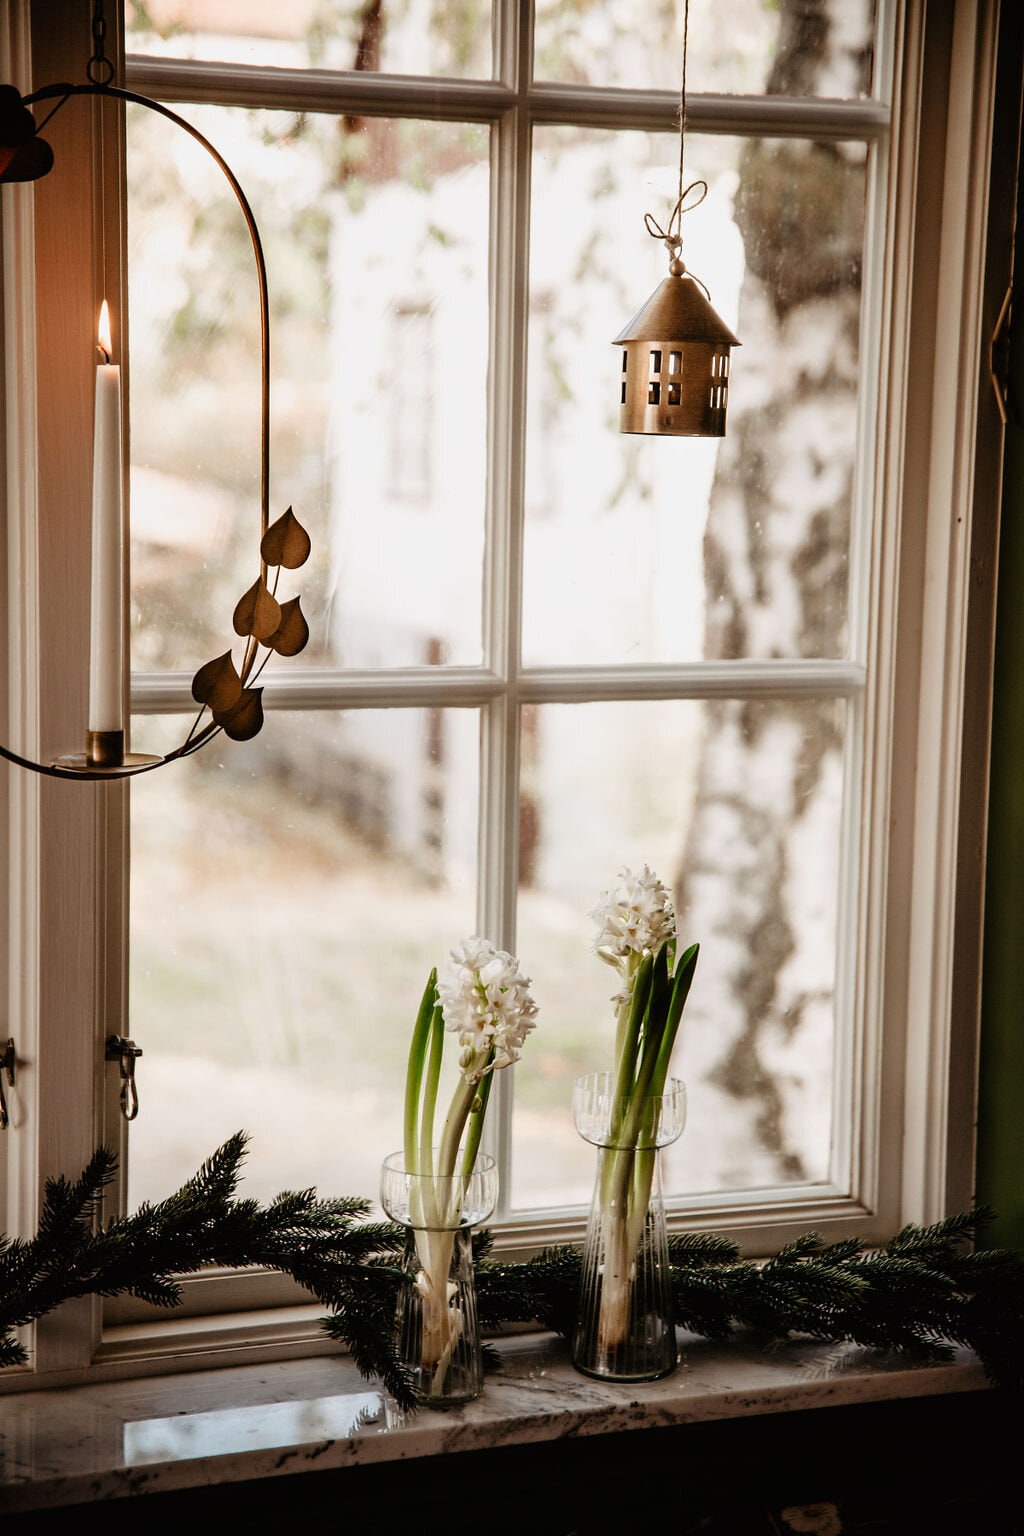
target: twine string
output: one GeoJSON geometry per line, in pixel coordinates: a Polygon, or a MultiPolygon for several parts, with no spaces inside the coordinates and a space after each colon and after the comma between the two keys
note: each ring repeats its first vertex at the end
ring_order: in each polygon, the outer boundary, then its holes
{"type": "Polygon", "coordinates": [[[653,238],[663,241],[668,248],[682,246],[681,229],[682,215],[691,211],[703,202],[709,192],[706,180],[698,179],[681,191],[672,211],[666,227],[662,227],[655,216],[649,212],[644,214],[644,223],[648,232],[653,238]]]}
{"type": "Polygon", "coordinates": [[[679,157],[677,198],[665,227],[649,212],[644,214],[644,223],[649,235],[663,243],[672,257],[678,256],[682,247],[682,216],[697,207],[707,197],[708,187],[706,180],[698,179],[685,185],[685,137],[687,122],[687,100],[686,87],[688,43],[689,0],[684,0],[683,16],[682,66],[679,105],[679,157]]]}
{"type": "Polygon", "coordinates": [[[681,220],[682,205],[684,197],[684,179],[685,135],[687,123],[687,109],[686,86],[688,38],[689,0],[684,0],[683,24],[682,61],[679,116],[680,134],[678,183],[676,205],[681,220]]]}

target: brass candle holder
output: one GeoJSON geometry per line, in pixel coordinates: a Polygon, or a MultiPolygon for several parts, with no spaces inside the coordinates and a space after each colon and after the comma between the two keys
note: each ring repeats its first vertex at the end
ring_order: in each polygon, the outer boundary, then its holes
{"type": "Polygon", "coordinates": [[[266,262],[257,224],[243,189],[222,155],[198,129],[161,102],[111,84],[115,68],[105,56],[102,4],[98,2],[93,17],[93,55],[88,64],[85,84],[49,84],[23,97],[11,85],[0,85],[0,181],[33,181],[49,173],[55,163],[51,147],[38,135],[47,122],[73,98],[94,97],[134,104],[157,113],[191,136],[216,162],[239,204],[251,239],[259,292],[261,349],[260,496],[261,510],[258,576],[233,609],[233,629],[244,645],[237,665],[230,649],[197,669],[190,691],[200,709],[182,744],[162,757],[126,752],[124,730],[87,730],[84,752],[63,754],[50,763],[38,763],[0,744],[0,757],[15,765],[49,777],[94,780],[135,776],[196,752],[222,731],[232,740],[245,741],[255,736],[263,725],[262,688],[254,686],[271,655],[294,656],[304,649],[310,635],[298,596],[281,602],[276,593],[281,571],[299,568],[309,558],[310,538],[290,507],[272,523],[269,516],[270,350],[269,306],[266,262]],[[37,123],[29,107],[53,102],[50,111],[37,123]]]}

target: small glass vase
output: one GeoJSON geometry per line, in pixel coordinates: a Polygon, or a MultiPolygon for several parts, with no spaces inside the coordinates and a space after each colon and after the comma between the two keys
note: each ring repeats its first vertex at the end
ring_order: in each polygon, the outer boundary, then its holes
{"type": "Polygon", "coordinates": [[[664,1209],[661,1192],[660,1149],[678,1138],[685,1122],[686,1096],[683,1082],[670,1078],[664,1093],[635,1104],[616,1095],[614,1073],[596,1073],[577,1079],[573,1100],[574,1121],[579,1135],[599,1149],[598,1167],[583,1253],[577,1315],[571,1343],[572,1364],[583,1374],[607,1380],[630,1382],[658,1379],[673,1372],[678,1359],[664,1209]]]}
{"type": "Polygon", "coordinates": [[[395,1152],[384,1161],[381,1178],[381,1203],[388,1217],[407,1228],[402,1261],[403,1277],[396,1318],[399,1354],[412,1371],[414,1396],[419,1404],[439,1408],[457,1406],[477,1398],[483,1387],[483,1362],[477,1308],[471,1234],[474,1226],[490,1217],[497,1199],[498,1179],[494,1158],[479,1154],[472,1174],[443,1176],[408,1171],[404,1153],[395,1152]]]}

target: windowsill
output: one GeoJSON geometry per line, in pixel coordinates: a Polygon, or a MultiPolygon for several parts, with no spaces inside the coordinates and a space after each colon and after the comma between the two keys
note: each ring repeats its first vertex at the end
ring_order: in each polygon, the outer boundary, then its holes
{"type": "Polygon", "coordinates": [[[561,1341],[548,1334],[502,1340],[502,1370],[489,1376],[481,1399],[461,1410],[400,1415],[376,1386],[362,1380],[348,1357],[332,1356],[31,1392],[4,1400],[0,1471],[0,1511],[13,1512],[325,1470],[727,1419],[980,1391],[988,1385],[982,1368],[966,1349],[947,1365],[915,1365],[845,1345],[793,1344],[766,1350],[753,1339],[741,1338],[724,1345],[686,1337],[680,1369],[669,1379],[647,1384],[611,1385],[587,1379],[571,1370],[561,1341]]]}

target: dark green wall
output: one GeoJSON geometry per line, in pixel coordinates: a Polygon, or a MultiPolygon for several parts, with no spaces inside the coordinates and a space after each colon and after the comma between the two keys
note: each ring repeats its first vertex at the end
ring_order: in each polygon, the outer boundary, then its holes
{"type": "MultiPolygon", "coordinates": [[[[1000,541],[985,922],[978,1136],[977,1199],[995,1208],[999,1219],[986,1235],[987,1244],[1024,1247],[1024,1116],[1020,1099],[1024,1093],[1024,304],[1018,298],[1010,342],[1010,421],[1006,429],[1004,483],[1000,541]]],[[[1017,288],[1024,273],[1024,239],[1021,234],[1022,190],[1019,184],[1015,263],[1017,288]]]]}

